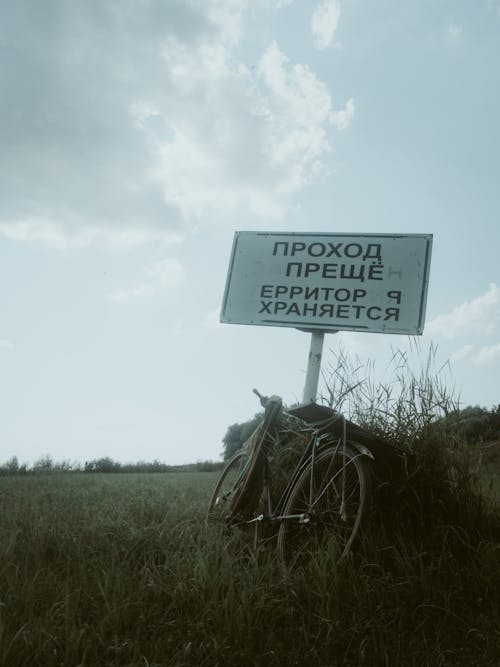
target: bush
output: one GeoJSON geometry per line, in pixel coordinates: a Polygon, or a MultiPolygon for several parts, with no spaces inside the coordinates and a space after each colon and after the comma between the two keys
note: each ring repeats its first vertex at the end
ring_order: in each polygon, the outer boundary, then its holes
{"type": "Polygon", "coordinates": [[[226,461],[230,460],[233,456],[242,446],[263,419],[263,412],[258,412],[253,418],[241,423],[236,423],[229,426],[223,439],[223,459],[226,461]]]}
{"type": "Polygon", "coordinates": [[[352,365],[342,351],[336,355],[326,378],[326,391],[323,399],[332,407],[345,413],[348,418],[382,438],[397,451],[401,462],[399,478],[390,480],[376,479],[376,513],[380,521],[391,530],[402,527],[421,537],[439,526],[452,526],[479,535],[484,530],[491,531],[494,512],[489,501],[482,494],[480,482],[480,455],[469,443],[494,432],[498,421],[498,411],[490,412],[478,407],[460,408],[458,400],[449,389],[444,374],[447,370],[446,366],[435,368],[436,349],[431,347],[424,363],[417,372],[410,366],[407,354],[400,352],[393,353],[390,381],[378,384],[374,379],[374,363],[352,365]]]}

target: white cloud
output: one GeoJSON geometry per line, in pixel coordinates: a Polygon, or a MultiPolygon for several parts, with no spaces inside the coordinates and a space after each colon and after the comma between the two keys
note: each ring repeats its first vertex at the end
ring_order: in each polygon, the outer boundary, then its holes
{"type": "Polygon", "coordinates": [[[273,9],[281,9],[287,6],[292,4],[295,0],[260,0],[261,4],[262,4],[266,7],[272,8],[273,9]]]}
{"type": "Polygon", "coordinates": [[[344,130],[349,126],[351,121],[354,116],[355,112],[355,106],[353,98],[349,98],[347,102],[344,110],[339,111],[332,113],[332,121],[335,126],[338,130],[344,130]]]}
{"type": "Polygon", "coordinates": [[[500,288],[492,283],[487,291],[483,294],[454,308],[450,313],[439,315],[426,325],[426,334],[439,335],[447,339],[452,339],[464,334],[476,333],[484,335],[494,331],[500,320],[500,288]]]}
{"type": "MultiPolygon", "coordinates": [[[[225,43],[235,43],[240,39],[243,13],[248,3],[248,0],[205,0],[201,4],[202,7],[206,7],[208,19],[215,25],[220,32],[221,38],[225,43]]],[[[200,3],[196,2],[196,6],[199,12],[200,3]]]]}
{"type": "Polygon", "coordinates": [[[242,64],[234,64],[225,48],[202,47],[197,51],[186,53],[182,45],[171,43],[165,55],[176,86],[176,112],[170,118],[171,137],[158,147],[155,175],[158,182],[163,184],[165,200],[180,211],[186,220],[198,217],[207,209],[230,213],[241,207],[251,210],[260,216],[277,219],[283,216],[293,195],[311,178],[329,147],[327,132],[329,125],[345,126],[352,115],[354,107],[352,101],[336,116],[332,110],[331,97],[327,87],[307,66],[290,63],[274,41],[263,54],[254,72],[242,64]],[[196,103],[202,90],[204,105],[196,103]]]}
{"type": "Polygon", "coordinates": [[[157,106],[153,103],[138,99],[130,105],[130,113],[135,120],[136,126],[141,129],[145,127],[145,122],[154,117],[160,115],[160,112],[157,106]]]}
{"type": "Polygon", "coordinates": [[[65,224],[48,220],[34,218],[25,220],[0,222],[0,233],[12,240],[29,243],[39,243],[58,250],[66,250],[70,248],[84,248],[95,242],[102,242],[117,247],[127,247],[141,245],[152,242],[158,242],[165,245],[179,242],[182,238],[180,232],[152,228],[147,226],[142,227],[136,226],[123,227],[109,226],[96,227],[91,225],[85,226],[65,224]]]}
{"type": "Polygon", "coordinates": [[[143,278],[139,284],[125,289],[114,290],[107,295],[108,299],[118,302],[127,302],[133,300],[141,300],[151,298],[160,293],[178,288],[182,283],[185,277],[185,272],[180,262],[174,258],[168,258],[157,262],[152,266],[143,270],[143,278]]]}
{"type": "MultiPolygon", "coordinates": [[[[0,40],[2,44],[0,103],[0,234],[21,242],[44,243],[56,248],[85,247],[91,243],[134,244],[180,238],[198,217],[211,208],[222,215],[242,208],[274,220],[283,216],[295,195],[318,171],[329,148],[328,131],[346,128],[355,109],[351,99],[343,110],[334,112],[328,88],[306,65],[290,63],[274,42],[263,54],[256,68],[248,66],[237,56],[246,0],[190,0],[168,3],[158,0],[132,4],[114,0],[103,3],[73,2],[63,9],[57,0],[46,0],[42,14],[30,3],[0,3],[0,40]]],[[[258,11],[266,11],[264,1],[258,11]]]]}
{"type": "Polygon", "coordinates": [[[94,235],[90,229],[77,228],[73,232],[62,224],[53,222],[54,221],[38,218],[32,218],[23,220],[0,222],[0,231],[6,238],[17,241],[28,242],[41,242],[46,245],[59,249],[65,249],[69,247],[80,247],[88,245],[92,240],[94,235]]]}
{"type": "Polygon", "coordinates": [[[264,150],[275,165],[283,167],[292,163],[292,171],[289,175],[295,188],[294,173],[299,172],[300,181],[303,181],[303,166],[320,156],[328,147],[324,124],[332,119],[331,98],[327,87],[308,67],[299,64],[287,67],[289,61],[274,41],[263,55],[259,64],[258,73],[265,87],[262,99],[262,111],[266,117],[264,150]]]}
{"type": "Polygon", "coordinates": [[[89,3],[79,0],[63,6],[57,0],[46,0],[42,14],[35,3],[0,3],[0,40],[2,44],[2,58],[0,62],[0,144],[0,220],[3,233],[18,240],[43,241],[55,246],[86,245],[89,238],[100,239],[99,229],[111,242],[122,235],[121,229],[149,229],[153,237],[162,232],[180,232],[182,228],[177,214],[163,200],[161,189],[150,177],[151,148],[136,125],[147,122],[168,92],[164,72],[159,66],[159,53],[166,34],[180,34],[186,43],[196,43],[201,39],[216,39],[222,32],[208,11],[199,11],[195,3],[164,3],[157,1],[125,5],[117,0],[101,3],[89,3]]]}
{"type": "Polygon", "coordinates": [[[475,345],[471,344],[466,344],[450,355],[450,362],[454,362],[470,357],[471,353],[475,349],[475,345]]]}
{"type": "Polygon", "coordinates": [[[474,363],[478,365],[484,365],[500,361],[500,343],[490,346],[486,346],[479,350],[477,354],[473,358],[474,363]]]}
{"type": "Polygon", "coordinates": [[[14,347],[14,343],[11,341],[7,339],[0,339],[0,348],[8,349],[12,349],[14,347]]]}
{"type": "Polygon", "coordinates": [[[334,35],[338,25],[341,13],[341,7],[340,0],[325,0],[317,6],[312,15],[311,20],[311,30],[315,47],[321,50],[326,48],[331,45],[334,35]]]}

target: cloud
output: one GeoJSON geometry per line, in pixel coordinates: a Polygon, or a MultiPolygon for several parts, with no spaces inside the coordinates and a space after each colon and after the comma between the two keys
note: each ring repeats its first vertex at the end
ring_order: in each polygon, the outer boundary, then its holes
{"type": "Polygon", "coordinates": [[[149,299],[161,293],[178,288],[182,283],[185,277],[185,272],[180,262],[174,258],[169,258],[159,261],[143,271],[143,278],[137,285],[124,289],[114,290],[107,295],[107,299],[118,302],[127,302],[133,300],[138,300],[149,299]]]}
{"type": "Polygon", "coordinates": [[[500,320],[500,288],[491,282],[487,291],[483,294],[454,308],[450,313],[440,315],[426,324],[426,334],[441,336],[446,339],[452,339],[464,334],[488,334],[494,331],[500,320]]]}
{"type": "Polygon", "coordinates": [[[490,346],[486,346],[479,350],[477,354],[474,355],[473,360],[476,365],[484,365],[500,361],[500,343],[490,346]]]}
{"type": "Polygon", "coordinates": [[[242,64],[234,65],[225,48],[208,46],[187,53],[182,44],[170,43],[165,55],[176,83],[176,111],[170,119],[171,137],[159,145],[157,152],[156,178],[164,187],[164,199],[172,206],[181,211],[184,219],[197,218],[208,209],[229,213],[241,208],[248,209],[265,218],[280,219],[286,211],[292,196],[311,179],[311,174],[317,173],[324,155],[329,150],[328,125],[345,125],[353,112],[352,102],[338,117],[333,113],[331,96],[326,85],[305,65],[291,64],[276,42],[272,42],[262,55],[254,72],[242,64]],[[200,89],[203,91],[204,105],[199,104],[200,89]]]}
{"type": "Polygon", "coordinates": [[[466,344],[450,355],[450,362],[455,362],[466,358],[470,356],[475,347],[473,344],[466,344]]]}
{"type": "Polygon", "coordinates": [[[114,246],[134,246],[156,241],[166,245],[178,242],[182,239],[180,232],[166,229],[135,226],[104,226],[100,227],[89,224],[85,226],[65,224],[61,222],[55,222],[49,219],[29,218],[24,220],[0,222],[0,233],[9,239],[21,242],[32,243],[41,243],[49,247],[59,250],[66,250],[70,248],[83,248],[96,241],[101,242],[114,246]]]}
{"type": "Polygon", "coordinates": [[[12,341],[5,339],[0,339],[0,349],[2,348],[7,349],[11,349],[14,347],[14,343],[12,341]]]}
{"type": "Polygon", "coordinates": [[[112,240],[115,230],[142,228],[154,236],[164,231],[178,232],[181,227],[178,216],[163,200],[161,189],[150,176],[151,148],[136,125],[137,119],[128,111],[136,100],[163,96],[165,74],[159,67],[159,53],[166,31],[180,34],[186,43],[215,37],[222,31],[210,18],[208,11],[198,13],[192,3],[170,3],[124,4],[115,0],[103,3],[77,1],[69,4],[56,0],[47,0],[42,7],[36,3],[2,3],[0,10],[2,57],[0,61],[0,113],[2,120],[0,131],[0,218],[2,232],[11,238],[44,241],[52,245],[87,244],[100,237],[95,228],[112,230],[107,236],[112,240]]]}
{"type": "Polygon", "coordinates": [[[211,209],[223,215],[244,208],[272,220],[283,216],[295,195],[320,169],[329,147],[328,131],[346,128],[355,109],[351,99],[343,110],[334,111],[327,86],[305,65],[291,63],[274,42],[265,50],[256,67],[246,65],[238,56],[246,0],[194,0],[135,3],[48,0],[41,5],[37,3],[1,3],[0,8],[0,116],[0,233],[14,241],[40,243],[61,249],[103,242],[113,244],[168,243],[184,235],[202,214],[211,209]]]}
{"type": "Polygon", "coordinates": [[[266,7],[272,8],[273,9],[281,9],[287,6],[292,4],[295,0],[260,0],[261,4],[262,4],[266,7]]]}
{"type": "Polygon", "coordinates": [[[351,121],[354,116],[355,112],[355,106],[353,98],[349,98],[344,109],[340,111],[334,112],[332,115],[332,121],[335,126],[338,130],[344,130],[349,126],[351,121]]]}
{"type": "Polygon", "coordinates": [[[322,50],[331,45],[334,35],[338,25],[341,13],[341,9],[340,0],[325,0],[317,6],[312,15],[311,20],[311,28],[314,44],[316,48],[322,50]]]}

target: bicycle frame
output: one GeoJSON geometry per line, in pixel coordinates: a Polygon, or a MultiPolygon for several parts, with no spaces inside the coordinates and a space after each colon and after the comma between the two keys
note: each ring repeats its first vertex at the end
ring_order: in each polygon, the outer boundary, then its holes
{"type": "MultiPolygon", "coordinates": [[[[310,426],[309,429],[313,428],[313,432],[307,444],[301,457],[287,483],[284,490],[275,505],[271,491],[271,480],[269,459],[266,453],[264,464],[264,481],[263,490],[266,513],[255,517],[234,522],[232,526],[240,526],[258,522],[264,522],[279,523],[285,521],[297,521],[301,523],[307,523],[310,519],[304,514],[283,514],[283,509],[286,505],[291,492],[302,473],[310,464],[310,502],[312,503],[314,476],[314,462],[318,452],[324,447],[332,444],[332,435],[310,426]]],[[[346,442],[346,435],[345,420],[343,416],[338,416],[342,423],[341,435],[337,440],[332,453],[330,467],[337,455],[346,442]]],[[[366,448],[358,443],[353,443],[360,456],[368,456],[373,459],[371,452],[366,448]]],[[[329,484],[333,482],[339,474],[345,475],[345,464],[336,475],[330,479],[329,484]]],[[[341,516],[344,511],[344,480],[341,487],[342,491],[341,516]]],[[[270,422],[266,430],[267,436],[274,425],[270,422]]],[[[243,470],[240,477],[245,473],[243,470]]],[[[322,493],[326,492],[327,486],[322,493]]],[[[331,470],[327,468],[327,473],[331,470]]]]}
{"type": "MultiPolygon", "coordinates": [[[[212,510],[225,507],[226,511],[221,517],[229,528],[260,522],[278,524],[280,536],[288,523],[309,523],[325,513],[324,500],[333,493],[337,516],[345,523],[349,510],[346,488],[351,472],[350,466],[354,464],[357,478],[362,475],[366,487],[366,475],[357,460],[362,457],[374,458],[372,454],[356,437],[362,431],[340,414],[324,406],[309,404],[285,411],[279,396],[263,397],[255,390],[265,410],[264,419],[248,440],[244,447],[226,467],[212,495],[207,516],[208,522],[212,510]],[[294,463],[293,471],[278,481],[280,488],[276,489],[275,474],[278,469],[276,461],[271,462],[272,451],[280,456],[280,446],[292,439],[306,435],[304,448],[301,452],[294,450],[292,456],[300,459],[294,463]],[[230,469],[237,475],[223,492],[221,487],[227,474],[230,469]],[[347,439],[347,423],[354,438],[347,439]],[[254,511],[260,506],[261,513],[256,516],[254,511]],[[285,422],[281,417],[284,413],[287,418],[285,422]],[[299,488],[301,495],[296,497],[299,488]]],[[[364,505],[364,494],[360,500],[364,505]]]]}
{"type": "Polygon", "coordinates": [[[376,441],[370,433],[328,408],[314,404],[304,405],[285,412],[287,419],[282,419],[283,412],[281,399],[276,396],[267,399],[254,390],[266,409],[263,421],[241,449],[226,465],[213,491],[209,504],[206,521],[223,520],[227,528],[262,523],[273,527],[271,539],[277,538],[277,547],[284,567],[298,563],[320,545],[330,543],[330,537],[334,537],[333,547],[342,558],[347,555],[359,531],[370,504],[373,454],[368,447],[376,441]]]}

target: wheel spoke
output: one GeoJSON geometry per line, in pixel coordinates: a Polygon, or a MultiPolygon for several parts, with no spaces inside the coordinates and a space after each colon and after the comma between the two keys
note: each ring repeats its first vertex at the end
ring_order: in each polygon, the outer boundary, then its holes
{"type": "Polygon", "coordinates": [[[231,499],[248,459],[245,452],[242,451],[237,453],[225,467],[215,487],[210,500],[206,517],[206,523],[218,521],[223,522],[229,519],[231,512],[231,499]]]}
{"type": "Polygon", "coordinates": [[[327,547],[328,542],[333,540],[338,554],[343,555],[347,552],[358,531],[365,510],[368,492],[369,474],[366,463],[356,450],[347,445],[345,450],[332,447],[318,454],[314,464],[310,463],[298,479],[291,493],[283,513],[288,516],[304,514],[309,518],[307,522],[296,519],[284,519],[279,529],[278,538],[278,545],[283,562],[287,564],[306,561],[314,550],[327,547]]]}

